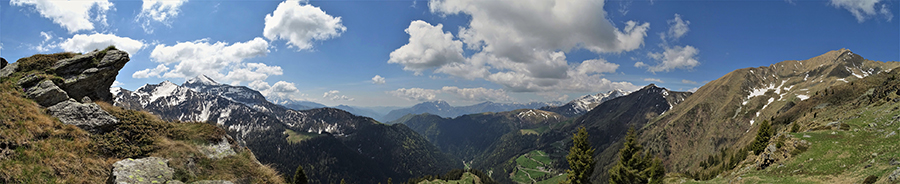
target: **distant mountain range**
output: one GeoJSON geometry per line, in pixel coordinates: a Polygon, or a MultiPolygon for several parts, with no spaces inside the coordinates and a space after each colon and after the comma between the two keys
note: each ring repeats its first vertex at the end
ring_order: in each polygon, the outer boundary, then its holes
{"type": "Polygon", "coordinates": [[[551,106],[541,107],[540,110],[543,110],[553,112],[569,117],[574,117],[585,113],[604,102],[618,97],[627,95],[629,93],[619,89],[615,89],[617,90],[612,90],[606,93],[601,93],[590,95],[586,95],[559,106],[551,106]]]}
{"type": "Polygon", "coordinates": [[[547,106],[559,105],[561,103],[555,102],[542,102],[520,103],[501,103],[487,102],[466,106],[452,106],[445,101],[430,101],[417,104],[409,108],[398,109],[390,111],[383,119],[387,121],[393,121],[409,114],[419,114],[426,113],[436,115],[442,117],[455,117],[467,114],[474,114],[488,112],[501,112],[519,109],[536,109],[547,106]]]}
{"type": "Polygon", "coordinates": [[[425,139],[404,125],[388,125],[379,123],[370,118],[354,115],[342,110],[331,108],[322,108],[298,111],[285,108],[268,101],[257,91],[241,86],[234,86],[217,83],[205,76],[199,76],[179,86],[168,81],[157,84],[147,84],[133,91],[117,88],[112,89],[115,105],[129,109],[146,110],[168,120],[208,122],[225,128],[239,143],[248,147],[255,153],[260,161],[266,164],[271,164],[284,175],[292,175],[298,165],[303,165],[312,183],[337,183],[344,179],[353,183],[374,183],[386,181],[388,177],[400,180],[428,175],[440,174],[455,168],[462,168],[461,163],[450,156],[442,153],[425,139]]]}
{"type": "MultiPolygon", "coordinates": [[[[652,84],[627,95],[619,90],[582,97],[555,109],[568,109],[593,107],[583,115],[576,118],[569,118],[556,113],[542,110],[526,109],[494,113],[469,114],[453,118],[446,118],[430,114],[407,115],[393,122],[404,124],[424,136],[443,151],[462,159],[473,168],[490,171],[505,171],[501,173],[493,173],[491,177],[504,183],[523,182],[509,176],[519,167],[508,161],[534,150],[540,150],[547,153],[553,168],[544,168],[550,170],[563,171],[567,168],[565,158],[568,149],[566,145],[571,144],[570,137],[578,127],[586,127],[591,136],[590,140],[597,150],[598,155],[608,147],[612,157],[619,150],[614,145],[622,139],[629,128],[640,128],[651,119],[666,112],[689,96],[691,92],[674,92],[652,84]]],[[[606,156],[601,158],[597,168],[602,168],[614,158],[606,156]]],[[[594,172],[599,177],[600,173],[594,172]]]]}

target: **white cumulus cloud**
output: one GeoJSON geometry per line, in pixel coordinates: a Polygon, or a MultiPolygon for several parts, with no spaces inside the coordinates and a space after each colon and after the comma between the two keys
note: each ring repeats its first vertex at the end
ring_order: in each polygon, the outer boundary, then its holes
{"type": "Polygon", "coordinates": [[[180,12],[180,7],[189,0],[143,0],[142,5],[141,11],[138,15],[135,20],[141,23],[144,30],[148,33],[153,33],[153,27],[151,27],[151,21],[160,23],[170,27],[173,17],[177,17],[180,12]]]}
{"type": "Polygon", "coordinates": [[[348,96],[337,94],[340,93],[338,90],[330,90],[332,91],[325,92],[323,96],[323,98],[332,100],[333,101],[353,101],[354,99],[355,98],[346,97],[348,96]]]}
{"type": "Polygon", "coordinates": [[[385,84],[385,78],[380,76],[381,75],[376,75],[371,79],[373,84],[385,84]]]}
{"type": "Polygon", "coordinates": [[[859,23],[861,23],[870,18],[879,15],[883,16],[889,23],[892,19],[893,15],[887,2],[882,2],[882,0],[829,0],[831,5],[837,8],[843,8],[847,10],[856,18],[859,23]]]}
{"type": "Polygon", "coordinates": [[[645,78],[642,80],[649,82],[653,82],[664,83],[661,79],[653,78],[645,78]]]}
{"type": "Polygon", "coordinates": [[[675,14],[675,15],[674,19],[670,20],[667,21],[670,27],[667,33],[669,39],[676,40],[680,39],[682,37],[689,31],[689,27],[690,21],[683,20],[679,14],[675,14]]]}
{"type": "Polygon", "coordinates": [[[439,24],[435,26],[421,20],[411,21],[409,27],[404,31],[410,35],[408,44],[404,45],[390,53],[390,59],[387,63],[397,63],[404,66],[403,70],[414,71],[419,76],[423,70],[439,67],[451,63],[464,62],[463,51],[463,42],[455,40],[452,33],[442,31],[443,25],[439,24]]]}
{"type": "Polygon", "coordinates": [[[130,54],[133,55],[146,46],[144,42],[126,37],[121,37],[111,34],[94,33],[90,35],[81,34],[77,34],[59,44],[60,48],[66,51],[79,52],[88,52],[99,49],[100,50],[104,49],[109,46],[114,45],[117,49],[125,51],[130,54]]]}
{"type": "Polygon", "coordinates": [[[289,47],[295,48],[299,51],[313,48],[312,42],[318,40],[324,40],[339,36],[348,29],[341,24],[341,17],[334,17],[317,7],[307,4],[301,6],[300,1],[292,0],[281,2],[271,14],[267,14],[265,18],[265,26],[262,34],[268,39],[273,41],[283,39],[288,41],[289,47]]]}
{"type": "Polygon", "coordinates": [[[651,66],[647,65],[647,70],[651,72],[659,72],[663,71],[667,72],[671,70],[678,69],[691,69],[701,63],[697,59],[700,50],[688,45],[683,47],[682,46],[666,47],[664,52],[660,53],[654,53],[652,52],[648,54],[649,57],[659,61],[658,65],[651,66]]]}
{"type": "Polygon", "coordinates": [[[159,64],[156,68],[150,69],[150,68],[138,71],[134,73],[133,73],[132,77],[135,78],[142,78],[155,77],[159,77],[161,73],[162,73],[170,69],[163,64],[159,64]]]}
{"type": "Polygon", "coordinates": [[[114,10],[113,4],[107,0],[11,0],[10,5],[23,7],[30,6],[42,16],[51,20],[72,33],[83,30],[91,30],[95,29],[94,22],[106,25],[106,13],[110,10],[114,10]]]}
{"type": "Polygon", "coordinates": [[[605,73],[610,73],[615,72],[619,65],[614,63],[610,63],[605,60],[601,59],[594,59],[590,60],[586,60],[581,63],[575,70],[578,74],[584,74],[605,73]]]}
{"type": "Polygon", "coordinates": [[[268,52],[268,41],[258,37],[246,42],[238,42],[231,44],[223,42],[218,42],[212,43],[205,39],[188,42],[180,42],[174,45],[169,46],[164,44],[160,44],[155,47],[150,55],[151,60],[170,67],[171,69],[164,73],[161,77],[168,78],[190,78],[202,75],[225,80],[221,82],[237,85],[243,82],[261,80],[266,79],[268,75],[280,75],[283,73],[281,68],[277,66],[270,66],[260,63],[244,63],[245,60],[256,57],[265,56],[268,52]]]}
{"type": "Polygon", "coordinates": [[[303,97],[308,96],[299,92],[299,90],[294,83],[283,81],[278,81],[273,85],[269,85],[268,83],[261,80],[257,80],[250,83],[248,87],[258,90],[262,94],[270,101],[280,101],[291,100],[295,101],[308,100],[303,97]]]}
{"type": "Polygon", "coordinates": [[[514,99],[507,95],[506,91],[499,89],[487,89],[482,87],[474,88],[461,88],[454,86],[444,86],[441,90],[442,92],[453,95],[463,100],[468,101],[476,101],[478,102],[483,101],[487,101],[504,102],[511,101],[514,99]]]}
{"type": "Polygon", "coordinates": [[[643,46],[650,24],[633,21],[627,21],[617,26],[608,20],[603,1],[583,0],[532,0],[528,1],[508,0],[433,0],[428,3],[431,13],[442,15],[462,15],[469,18],[468,24],[459,28],[458,35],[454,36],[451,32],[443,30],[443,24],[433,24],[420,20],[412,21],[405,31],[410,37],[408,43],[393,51],[388,62],[402,65],[405,71],[413,71],[417,76],[431,69],[433,73],[441,73],[469,80],[482,79],[504,86],[506,91],[517,92],[576,91],[580,92],[610,90],[620,87],[631,88],[635,85],[625,82],[613,82],[601,77],[603,73],[613,73],[619,65],[600,59],[577,62],[569,62],[566,58],[566,54],[574,50],[584,49],[597,54],[606,53],[618,53],[635,50],[643,46]]]}
{"type": "Polygon", "coordinates": [[[386,92],[398,97],[404,98],[411,101],[430,101],[436,99],[436,94],[440,92],[437,90],[418,88],[401,88],[396,90],[386,92]]]}

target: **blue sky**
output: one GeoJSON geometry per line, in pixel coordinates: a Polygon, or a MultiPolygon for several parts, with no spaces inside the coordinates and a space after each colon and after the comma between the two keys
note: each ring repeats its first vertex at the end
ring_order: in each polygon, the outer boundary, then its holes
{"type": "Polygon", "coordinates": [[[37,53],[52,53],[64,51],[84,52],[114,44],[131,54],[131,60],[118,75],[116,85],[132,91],[147,83],[155,84],[167,80],[178,83],[202,74],[222,83],[248,86],[262,92],[273,101],[304,100],[330,105],[383,106],[408,106],[424,101],[445,100],[454,105],[466,105],[485,101],[504,102],[567,101],[580,96],[616,89],[634,90],[651,83],[674,90],[692,90],[735,69],[770,65],[785,60],[802,60],[845,47],[872,61],[900,61],[900,0],[686,1],[648,1],[492,0],[374,1],[111,1],[1,0],[0,5],[0,55],[10,61],[37,53]]]}

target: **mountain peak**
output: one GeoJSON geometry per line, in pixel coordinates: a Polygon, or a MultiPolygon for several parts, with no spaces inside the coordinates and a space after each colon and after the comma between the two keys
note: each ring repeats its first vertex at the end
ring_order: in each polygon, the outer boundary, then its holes
{"type": "Polygon", "coordinates": [[[642,88],[642,89],[655,88],[660,88],[657,86],[653,83],[652,83],[648,85],[642,88]]]}
{"type": "Polygon", "coordinates": [[[207,76],[205,75],[200,75],[196,77],[185,82],[185,84],[197,84],[208,85],[212,86],[221,85],[220,83],[216,82],[207,76]]]}

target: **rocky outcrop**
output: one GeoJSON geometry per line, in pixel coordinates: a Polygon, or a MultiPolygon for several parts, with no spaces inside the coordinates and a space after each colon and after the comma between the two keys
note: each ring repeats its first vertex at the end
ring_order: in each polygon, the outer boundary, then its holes
{"type": "Polygon", "coordinates": [[[7,66],[8,63],[7,60],[3,59],[5,58],[0,57],[0,69],[1,69],[7,66]]]}
{"type": "Polygon", "coordinates": [[[5,66],[1,69],[0,70],[0,78],[5,78],[9,76],[18,70],[18,62],[14,63],[12,63],[5,66]]]}
{"type": "Polygon", "coordinates": [[[229,143],[227,138],[224,135],[219,143],[210,145],[202,145],[198,147],[198,150],[209,158],[218,159],[237,154],[232,148],[232,145],[229,143]]]}
{"type": "Polygon", "coordinates": [[[769,144],[765,149],[763,153],[760,154],[756,161],[756,165],[758,170],[764,169],[770,166],[777,161],[776,154],[777,149],[775,145],[773,144],[769,144]]]}
{"type": "Polygon", "coordinates": [[[19,81],[19,86],[30,86],[28,87],[23,87],[25,90],[25,96],[31,99],[45,107],[48,107],[60,102],[65,101],[69,99],[69,95],[50,80],[42,79],[39,77],[33,77],[29,76],[19,81]],[[42,80],[34,84],[27,84],[30,83],[34,83],[34,80],[42,80]],[[30,79],[32,80],[25,80],[30,79]]]}
{"type": "Polygon", "coordinates": [[[61,102],[49,107],[48,109],[51,115],[58,118],[62,123],[67,124],[75,125],[80,128],[93,133],[102,133],[110,130],[120,122],[108,113],[100,108],[100,106],[94,103],[82,103],[78,102],[73,99],[69,99],[69,100],[61,102]]]}
{"type": "Polygon", "coordinates": [[[105,50],[103,51],[97,51],[57,61],[51,68],[56,74],[64,79],[63,83],[58,85],[67,92],[70,97],[76,99],[81,99],[86,96],[94,100],[98,100],[112,102],[112,95],[108,89],[113,83],[120,69],[130,60],[126,52],[117,50],[105,50]]]}
{"type": "Polygon", "coordinates": [[[146,157],[148,158],[136,159],[131,159],[131,158],[118,161],[113,164],[113,172],[111,180],[116,184],[137,184],[166,183],[172,180],[175,171],[167,165],[168,160],[166,159],[155,157],[146,157]]]}
{"type": "Polygon", "coordinates": [[[900,167],[899,167],[891,173],[888,177],[889,181],[892,182],[896,182],[900,181],[900,167]]]}
{"type": "MultiPolygon", "coordinates": [[[[136,159],[130,158],[118,161],[113,164],[113,174],[109,180],[116,184],[184,184],[182,181],[174,180],[175,169],[169,167],[167,159],[155,157],[146,157],[148,158],[136,159]]],[[[233,184],[233,182],[225,180],[203,180],[192,182],[189,184],[233,184]]]]}
{"type": "MultiPolygon", "coordinates": [[[[120,122],[93,102],[93,100],[112,101],[112,95],[109,90],[120,69],[130,60],[126,52],[113,49],[107,49],[88,53],[57,61],[52,64],[49,69],[52,72],[33,72],[21,78],[17,83],[24,91],[26,97],[33,100],[42,106],[47,107],[51,115],[58,118],[62,123],[74,125],[93,133],[104,133],[120,122]],[[75,100],[80,99],[81,103],[75,100]]],[[[18,71],[18,61],[0,69],[0,76],[7,77],[18,71]]]]}

